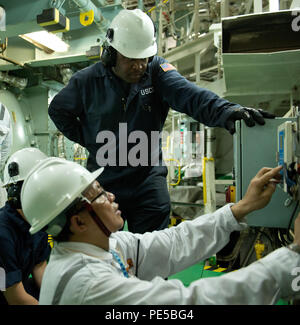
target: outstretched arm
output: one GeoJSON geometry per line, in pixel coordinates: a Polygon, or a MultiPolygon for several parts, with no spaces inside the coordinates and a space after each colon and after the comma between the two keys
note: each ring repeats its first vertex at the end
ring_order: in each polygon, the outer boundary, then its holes
{"type": "Polygon", "coordinates": [[[247,108],[235,103],[232,103],[225,99],[220,97],[208,89],[202,88],[184,78],[176,69],[165,60],[159,57],[155,57],[152,64],[154,85],[155,91],[159,92],[164,101],[168,103],[171,108],[175,110],[186,114],[192,117],[196,120],[208,126],[214,127],[216,126],[226,128],[231,134],[235,133],[235,121],[240,120],[244,120],[247,126],[251,127],[256,124],[265,125],[265,118],[275,118],[274,115],[261,109],[247,108]]]}
{"type": "Polygon", "coordinates": [[[216,253],[229,242],[230,232],[241,230],[247,225],[240,223],[245,216],[252,211],[263,208],[270,200],[275,190],[275,184],[278,182],[280,166],[273,169],[269,168],[262,168],[252,180],[249,186],[248,190],[243,199],[233,206],[227,205],[211,214],[200,216],[192,221],[185,221],[175,227],[142,235],[123,233],[117,233],[121,240],[120,244],[125,251],[124,255],[140,262],[138,266],[139,272],[138,276],[143,279],[152,279],[156,274],[165,277],[180,271],[216,253]],[[137,258],[136,248],[137,246],[137,239],[140,239],[139,257],[137,258]],[[128,242],[122,246],[122,240],[128,242]],[[162,260],[167,262],[162,264],[162,260]]]}

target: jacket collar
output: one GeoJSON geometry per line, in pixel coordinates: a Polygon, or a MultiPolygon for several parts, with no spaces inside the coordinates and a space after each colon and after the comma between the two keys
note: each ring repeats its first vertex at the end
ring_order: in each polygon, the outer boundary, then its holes
{"type": "Polygon", "coordinates": [[[25,233],[29,233],[30,226],[28,222],[25,221],[15,208],[14,209],[8,201],[7,201],[5,206],[7,209],[7,215],[8,215],[10,220],[12,221],[16,228],[25,233]]]}
{"type": "MultiPolygon", "coordinates": [[[[63,249],[65,249],[72,252],[77,252],[85,254],[92,257],[107,260],[112,260],[112,256],[111,253],[95,245],[83,242],[73,242],[69,241],[71,242],[64,242],[56,243],[56,245],[55,245],[58,250],[63,249]]],[[[115,250],[117,245],[117,241],[114,239],[110,238],[109,241],[109,248],[115,250]]]]}
{"type": "MultiPolygon", "coordinates": [[[[110,77],[115,76],[111,69],[104,66],[102,62],[98,62],[94,64],[95,70],[95,76],[97,77],[101,77],[105,76],[110,77]]],[[[140,83],[143,83],[149,76],[149,70],[150,72],[149,63],[146,70],[146,71],[141,80],[140,83]]]]}

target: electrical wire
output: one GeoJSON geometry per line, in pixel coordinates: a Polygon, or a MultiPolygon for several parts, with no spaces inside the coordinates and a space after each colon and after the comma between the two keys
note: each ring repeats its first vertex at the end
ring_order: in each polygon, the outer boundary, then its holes
{"type": "Polygon", "coordinates": [[[138,239],[137,248],[137,252],[136,265],[136,269],[135,276],[138,277],[138,270],[139,256],[140,241],[140,239],[138,239]]]}
{"type": "Polygon", "coordinates": [[[285,239],[284,235],[285,237],[284,229],[278,229],[278,237],[281,244],[281,246],[286,246],[290,243],[285,239]]]}
{"type": "Polygon", "coordinates": [[[288,227],[286,233],[286,237],[287,235],[288,240],[293,241],[293,238],[291,238],[290,233],[290,231],[292,223],[293,220],[299,205],[299,199],[296,204],[290,219],[288,227]]]}
{"type": "Polygon", "coordinates": [[[272,238],[274,240],[275,248],[279,248],[283,246],[283,245],[280,240],[279,237],[278,232],[278,228],[270,228],[269,231],[272,238]]]}

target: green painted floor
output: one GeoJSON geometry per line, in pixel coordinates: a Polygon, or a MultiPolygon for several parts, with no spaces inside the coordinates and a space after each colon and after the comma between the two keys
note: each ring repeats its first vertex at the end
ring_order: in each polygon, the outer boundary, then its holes
{"type": "Polygon", "coordinates": [[[194,265],[189,268],[174,275],[168,278],[171,279],[177,279],[181,280],[184,285],[187,286],[192,282],[201,278],[211,277],[223,275],[221,273],[209,271],[203,269],[205,263],[204,262],[200,262],[200,263],[194,265]]]}

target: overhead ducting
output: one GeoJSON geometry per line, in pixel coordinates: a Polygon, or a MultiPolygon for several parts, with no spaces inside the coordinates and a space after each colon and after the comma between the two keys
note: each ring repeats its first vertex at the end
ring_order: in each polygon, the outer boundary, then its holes
{"type": "Polygon", "coordinates": [[[28,80],[27,78],[21,78],[9,75],[5,72],[0,71],[0,81],[7,83],[10,85],[11,85],[22,90],[23,89],[27,86],[28,80]]]}
{"type": "MultiPolygon", "coordinates": [[[[101,32],[105,33],[108,27],[109,23],[106,19],[102,14],[101,10],[98,8],[96,6],[92,1],[88,0],[73,0],[73,2],[77,5],[79,9],[82,13],[86,13],[92,11],[93,11],[94,15],[94,21],[95,23],[98,27],[101,32]]],[[[103,3],[107,1],[102,1],[103,3]]]]}

